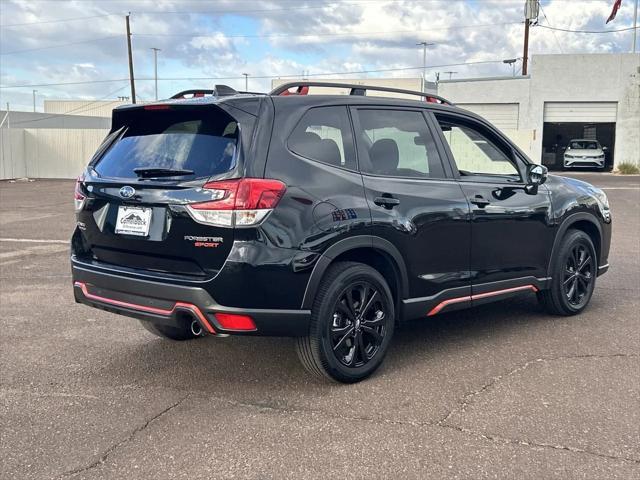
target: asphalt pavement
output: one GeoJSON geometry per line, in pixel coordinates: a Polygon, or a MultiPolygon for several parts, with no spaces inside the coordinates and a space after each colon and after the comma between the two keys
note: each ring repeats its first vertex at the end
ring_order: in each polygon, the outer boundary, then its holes
{"type": "Polygon", "coordinates": [[[323,383],[309,377],[298,362],[291,339],[233,337],[174,342],[159,339],[141,328],[137,321],[73,303],[67,242],[74,225],[71,181],[0,182],[0,478],[30,479],[101,478],[155,479],[172,478],[199,479],[455,478],[546,479],[640,479],[640,177],[584,173],[575,176],[605,188],[612,206],[614,222],[610,272],[599,278],[590,307],[581,315],[569,318],[549,316],[542,311],[533,295],[413,322],[398,329],[383,367],[371,378],[354,386],[323,383]]]}

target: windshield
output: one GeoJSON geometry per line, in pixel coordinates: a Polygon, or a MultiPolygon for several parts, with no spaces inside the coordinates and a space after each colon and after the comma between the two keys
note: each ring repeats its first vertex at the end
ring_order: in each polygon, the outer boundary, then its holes
{"type": "MultiPolygon", "coordinates": [[[[131,117],[117,140],[98,161],[94,168],[97,173],[103,177],[126,178],[137,178],[141,170],[150,170],[150,174],[145,176],[153,178],[153,170],[175,170],[180,179],[185,180],[207,177],[227,172],[235,166],[238,131],[238,126],[234,119],[220,110],[204,109],[190,109],[188,110],[136,111],[131,117]]],[[[175,177],[164,172],[161,177],[170,179],[175,177]]]]}
{"type": "Polygon", "coordinates": [[[570,148],[573,149],[598,149],[599,147],[598,143],[594,141],[580,140],[574,140],[570,142],[570,148]]]}

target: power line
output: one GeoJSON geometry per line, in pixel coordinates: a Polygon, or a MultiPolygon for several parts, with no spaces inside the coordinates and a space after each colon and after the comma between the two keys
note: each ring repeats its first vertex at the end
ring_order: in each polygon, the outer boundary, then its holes
{"type": "Polygon", "coordinates": [[[573,33],[594,34],[598,34],[615,33],[629,31],[640,28],[640,27],[629,27],[620,29],[606,30],[576,30],[553,27],[546,25],[537,25],[537,27],[552,30],[573,33]]]}
{"type": "MultiPolygon", "coordinates": [[[[559,49],[561,54],[564,53],[563,50],[562,46],[560,43],[556,33],[555,30],[551,30],[556,43],[559,49]]],[[[538,5],[548,25],[551,26],[550,22],[544,10],[540,1],[538,1],[538,5]]]]}
{"type": "Polygon", "coordinates": [[[74,82],[52,83],[47,83],[27,85],[0,85],[0,89],[29,87],[33,86],[42,87],[58,86],[79,85],[90,84],[111,83],[125,81],[129,82],[129,78],[122,78],[120,79],[99,80],[81,81],[74,82]]]}
{"type": "MultiPolygon", "coordinates": [[[[47,116],[31,120],[25,120],[12,123],[16,125],[24,123],[30,123],[37,122],[57,117],[60,115],[67,115],[73,113],[77,113],[89,111],[91,106],[105,99],[114,95],[127,87],[129,85],[124,85],[118,89],[98,99],[74,108],[65,112],[58,114],[54,114],[47,116]]],[[[120,100],[116,100],[108,103],[110,104],[118,102],[120,100]]]]}
{"type": "Polygon", "coordinates": [[[82,17],[66,18],[65,19],[49,20],[30,22],[11,24],[6,24],[0,25],[0,28],[11,28],[16,27],[36,25],[43,24],[58,23],[74,21],[79,20],[93,19],[98,18],[119,15],[114,13],[110,13],[106,14],[102,14],[82,17]]]}
{"type": "MultiPolygon", "coordinates": [[[[426,32],[444,30],[503,26],[520,24],[522,22],[506,22],[502,23],[465,25],[454,25],[446,27],[441,27],[413,30],[379,31],[350,32],[340,33],[295,34],[258,34],[236,35],[225,35],[225,38],[291,38],[314,37],[336,37],[366,35],[376,35],[426,32]]],[[[188,37],[192,38],[209,37],[213,34],[174,33],[132,33],[133,36],[170,37],[188,37]]]]}
{"type": "MultiPolygon", "coordinates": [[[[305,74],[309,77],[316,77],[336,75],[344,75],[395,72],[400,71],[421,70],[426,67],[420,66],[413,66],[411,67],[404,67],[381,69],[373,69],[354,71],[347,71],[312,73],[305,74]]],[[[127,77],[119,79],[56,83],[36,84],[10,85],[0,85],[0,89],[17,88],[43,87],[107,83],[128,81],[127,77]]],[[[244,76],[227,76],[223,77],[178,77],[158,78],[158,81],[189,81],[212,80],[243,80],[244,76]]],[[[469,66],[498,63],[502,63],[502,59],[498,60],[490,60],[443,64],[439,65],[427,65],[426,69],[462,66],[469,66]]],[[[300,76],[300,72],[291,74],[252,76],[252,79],[296,78],[300,76]]],[[[155,78],[136,78],[136,81],[153,81],[155,78]]]]}
{"type": "Polygon", "coordinates": [[[0,52],[0,55],[7,55],[23,53],[42,50],[59,48],[62,47],[81,44],[97,42],[110,39],[119,38],[123,38],[120,36],[106,36],[108,37],[103,37],[73,42],[68,43],[49,46],[31,48],[29,49],[18,50],[7,52],[0,52]]]}

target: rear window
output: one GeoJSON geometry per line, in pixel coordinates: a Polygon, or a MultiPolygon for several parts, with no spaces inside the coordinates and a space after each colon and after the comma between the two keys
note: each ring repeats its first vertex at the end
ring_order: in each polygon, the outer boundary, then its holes
{"type": "MultiPolygon", "coordinates": [[[[214,176],[227,172],[235,167],[239,131],[237,121],[219,109],[201,108],[185,110],[138,110],[131,112],[117,140],[103,155],[94,166],[95,171],[102,177],[129,178],[138,178],[133,169],[163,169],[189,171],[194,173],[178,176],[184,180],[214,176]]],[[[162,178],[174,178],[166,175],[162,178]]]]}
{"type": "Polygon", "coordinates": [[[298,155],[327,164],[355,170],[356,166],[355,155],[353,149],[351,131],[346,106],[332,106],[330,107],[318,107],[310,109],[302,118],[288,140],[288,148],[298,155]]]}

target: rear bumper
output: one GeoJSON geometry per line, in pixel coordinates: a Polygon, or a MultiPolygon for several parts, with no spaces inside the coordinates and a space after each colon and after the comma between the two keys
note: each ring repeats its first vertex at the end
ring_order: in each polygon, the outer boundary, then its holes
{"type": "Polygon", "coordinates": [[[219,305],[204,288],[186,286],[133,278],[92,268],[86,264],[79,262],[72,257],[72,277],[76,302],[115,313],[147,321],[168,325],[177,325],[186,318],[197,320],[208,334],[228,334],[293,337],[307,335],[310,316],[310,310],[246,309],[219,305]],[[224,313],[250,316],[256,325],[256,330],[232,330],[223,328],[216,317],[216,313],[224,313]]]}

